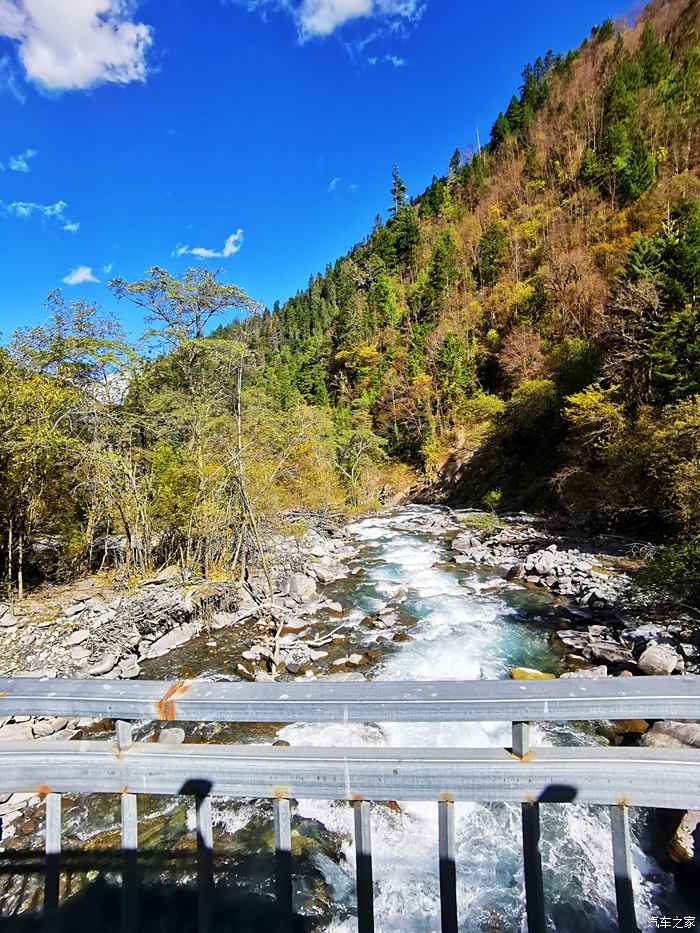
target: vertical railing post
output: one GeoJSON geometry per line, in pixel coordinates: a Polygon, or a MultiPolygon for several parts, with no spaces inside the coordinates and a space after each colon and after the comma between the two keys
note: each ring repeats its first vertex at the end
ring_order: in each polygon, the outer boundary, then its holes
{"type": "Polygon", "coordinates": [[[627,806],[622,805],[610,807],[612,838],[614,874],[618,920],[618,926],[620,933],[639,933],[639,928],[637,924],[632,879],[632,864],[629,831],[629,815],[627,806]]]}
{"type": "Polygon", "coordinates": [[[197,852],[198,908],[198,927],[199,933],[211,933],[213,916],[213,840],[211,796],[196,796],[197,852]]]}
{"type": "MultiPolygon", "coordinates": [[[[540,845],[540,827],[539,804],[535,802],[523,802],[521,806],[525,890],[528,933],[546,933],[546,928],[543,881],[540,845]]],[[[515,721],[512,726],[512,753],[525,761],[530,751],[530,723],[515,721]]]]}
{"type": "Polygon", "coordinates": [[[455,834],[455,806],[453,801],[438,801],[439,854],[440,901],[441,909],[441,933],[458,933],[458,919],[456,889],[455,834]]]}
{"type": "Polygon", "coordinates": [[[46,798],[45,825],[45,870],[43,912],[44,930],[49,931],[56,928],[59,899],[60,875],[61,831],[61,795],[57,793],[49,793],[46,798]]]}
{"type": "Polygon", "coordinates": [[[356,866],[357,899],[358,919],[358,933],[374,933],[373,873],[372,864],[370,805],[368,801],[355,801],[354,806],[356,866]]]}
{"type": "MultiPolygon", "coordinates": [[[[122,849],[121,926],[122,933],[135,933],[138,925],[138,887],[137,868],[138,846],[137,803],[136,794],[124,793],[121,797],[122,849]]],[[[120,720],[116,722],[117,745],[120,752],[126,751],[133,743],[131,724],[120,720]]]]}
{"type": "Polygon", "coordinates": [[[291,831],[290,801],[285,798],[276,798],[273,803],[274,811],[275,869],[275,884],[277,901],[285,933],[292,930],[293,907],[291,831]]]}

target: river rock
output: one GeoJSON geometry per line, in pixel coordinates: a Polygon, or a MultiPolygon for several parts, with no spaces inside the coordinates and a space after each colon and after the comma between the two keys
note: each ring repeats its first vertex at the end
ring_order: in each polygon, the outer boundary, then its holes
{"type": "Polygon", "coordinates": [[[175,582],[181,582],[183,578],[182,570],[178,567],[173,565],[167,566],[161,570],[153,577],[142,581],[142,585],[147,586],[157,585],[175,582]]]}
{"type": "Polygon", "coordinates": [[[510,670],[512,680],[528,680],[551,679],[555,679],[555,675],[551,673],[547,673],[534,669],[522,667],[515,667],[510,670]]]}
{"type": "Polygon", "coordinates": [[[66,617],[71,618],[85,611],[86,607],[85,602],[80,602],[73,605],[65,607],[62,611],[62,615],[66,617]]]}
{"type": "Polygon", "coordinates": [[[69,648],[81,645],[89,639],[91,633],[86,629],[81,629],[70,634],[64,641],[64,645],[69,648]]]}
{"type": "Polygon", "coordinates": [[[583,668],[566,672],[560,675],[560,679],[593,679],[604,678],[608,676],[607,666],[603,665],[598,665],[600,666],[589,668],[583,668]]]}
{"type": "Polygon", "coordinates": [[[694,862],[700,865],[700,810],[692,810],[685,812],[669,844],[667,851],[670,858],[677,863],[685,863],[694,862]]]}
{"type": "Polygon", "coordinates": [[[185,737],[185,731],[180,727],[169,727],[161,730],[160,734],[158,736],[157,743],[160,744],[175,745],[184,743],[185,737]]]}
{"type": "Polygon", "coordinates": [[[132,679],[138,677],[141,671],[141,669],[136,659],[133,655],[129,655],[120,662],[118,668],[119,677],[123,679],[132,679]]]}
{"type": "Polygon", "coordinates": [[[54,734],[65,728],[68,724],[69,720],[64,717],[47,717],[35,721],[32,725],[33,734],[35,738],[44,738],[54,734]]]}
{"type": "Polygon", "coordinates": [[[526,569],[524,563],[517,563],[509,568],[506,574],[506,580],[522,579],[525,577],[526,569]]]}
{"type": "Polygon", "coordinates": [[[590,646],[590,651],[593,657],[611,664],[634,662],[634,658],[632,652],[615,642],[609,641],[593,641],[590,646]]]}
{"type": "Polygon", "coordinates": [[[88,668],[87,673],[88,675],[93,676],[105,675],[112,671],[117,664],[118,658],[116,654],[112,652],[108,652],[103,655],[100,661],[88,668]]]}
{"type": "Polygon", "coordinates": [[[29,723],[14,723],[4,725],[0,730],[0,741],[29,741],[34,738],[32,728],[29,723]]]}
{"type": "Polygon", "coordinates": [[[322,584],[326,584],[330,583],[336,579],[337,571],[329,567],[325,567],[321,565],[317,565],[313,567],[313,572],[318,582],[322,584]]]}
{"type": "Polygon", "coordinates": [[[643,737],[643,744],[655,747],[689,747],[700,748],[700,724],[693,722],[669,721],[660,721],[655,723],[649,731],[643,737]]]}
{"type": "Polygon", "coordinates": [[[293,573],[289,579],[289,591],[288,595],[295,600],[302,603],[310,601],[316,593],[316,582],[308,575],[301,573],[293,573]]]}
{"type": "Polygon", "coordinates": [[[581,632],[574,630],[561,630],[556,632],[556,636],[565,646],[579,650],[590,646],[591,642],[591,636],[587,633],[581,632]]]}
{"type": "Polygon", "coordinates": [[[359,666],[367,662],[363,655],[356,653],[352,653],[347,659],[348,665],[353,666],[359,666]]]}
{"type": "Polygon", "coordinates": [[[331,601],[325,604],[325,608],[330,612],[337,614],[342,614],[344,610],[342,604],[335,601],[331,601]]]}
{"type": "Polygon", "coordinates": [[[190,640],[199,630],[199,626],[195,623],[189,622],[175,628],[167,634],[156,639],[150,646],[147,651],[146,656],[149,659],[158,657],[167,654],[168,652],[190,640]]]}
{"type": "Polygon", "coordinates": [[[2,607],[0,610],[0,628],[8,628],[16,626],[20,621],[8,607],[2,607]]]}
{"type": "Polygon", "coordinates": [[[677,652],[669,646],[663,645],[651,645],[645,649],[640,657],[638,663],[639,668],[645,673],[651,675],[667,675],[672,673],[681,659],[677,652]]]}
{"type": "Polygon", "coordinates": [[[84,645],[76,645],[78,646],[71,647],[68,652],[71,659],[77,662],[86,662],[90,655],[89,649],[84,645]]]}

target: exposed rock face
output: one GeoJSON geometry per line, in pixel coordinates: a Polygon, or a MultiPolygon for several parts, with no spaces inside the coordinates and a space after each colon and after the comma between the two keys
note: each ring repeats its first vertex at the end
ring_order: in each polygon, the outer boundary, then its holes
{"type": "Polygon", "coordinates": [[[662,645],[651,645],[644,650],[639,659],[638,664],[643,672],[650,675],[667,675],[672,673],[676,668],[681,659],[677,652],[670,646],[662,645]]]}

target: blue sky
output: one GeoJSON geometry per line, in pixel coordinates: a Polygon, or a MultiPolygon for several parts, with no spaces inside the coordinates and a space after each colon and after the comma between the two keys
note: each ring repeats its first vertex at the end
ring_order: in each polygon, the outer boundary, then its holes
{"type": "MultiPolygon", "coordinates": [[[[460,0],[115,0],[0,0],[0,256],[0,329],[5,339],[15,327],[42,322],[47,292],[60,287],[67,299],[95,299],[109,308],[116,306],[104,283],[113,275],[134,279],[156,263],[177,273],[194,264],[223,269],[222,280],[239,284],[265,305],[288,297],[371,229],[373,217],[387,208],[391,166],[397,162],[412,194],[422,192],[434,173],[443,174],[453,149],[475,142],[477,124],[484,140],[496,115],[517,88],[523,64],[552,48],[556,53],[577,45],[594,24],[621,11],[606,0],[572,4],[543,0],[529,5],[506,0],[497,5],[460,0]]],[[[116,309],[129,331],[140,330],[139,313],[122,305],[116,309]]]]}

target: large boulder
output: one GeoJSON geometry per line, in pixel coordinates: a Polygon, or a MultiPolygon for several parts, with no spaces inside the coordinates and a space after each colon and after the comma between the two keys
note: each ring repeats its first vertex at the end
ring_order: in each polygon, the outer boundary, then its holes
{"type": "Polygon", "coordinates": [[[679,655],[672,647],[665,645],[650,645],[642,654],[639,659],[638,664],[639,668],[645,673],[651,675],[667,675],[672,673],[681,659],[679,655]]]}
{"type": "Polygon", "coordinates": [[[315,596],[317,590],[315,580],[305,574],[297,572],[291,575],[289,579],[289,597],[298,602],[307,602],[315,596]]]}
{"type": "Polygon", "coordinates": [[[32,728],[30,723],[14,723],[4,725],[0,730],[0,741],[29,741],[34,738],[32,728]]]}
{"type": "Polygon", "coordinates": [[[667,748],[689,747],[700,748],[700,724],[693,722],[687,722],[667,720],[656,722],[643,738],[643,743],[649,746],[667,748]]]}
{"type": "Polygon", "coordinates": [[[594,658],[612,664],[633,662],[633,655],[630,650],[612,641],[595,641],[590,646],[590,651],[594,658]]]}

